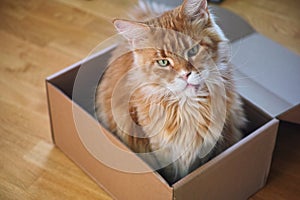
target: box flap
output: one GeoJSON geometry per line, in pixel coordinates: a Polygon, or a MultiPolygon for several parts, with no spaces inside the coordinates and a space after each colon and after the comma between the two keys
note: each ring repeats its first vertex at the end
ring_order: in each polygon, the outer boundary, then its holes
{"type": "Polygon", "coordinates": [[[272,116],[273,117],[283,116],[282,114],[294,107],[300,103],[300,57],[287,49],[265,37],[257,33],[254,33],[232,43],[232,58],[231,62],[236,66],[235,77],[239,93],[272,116]]]}

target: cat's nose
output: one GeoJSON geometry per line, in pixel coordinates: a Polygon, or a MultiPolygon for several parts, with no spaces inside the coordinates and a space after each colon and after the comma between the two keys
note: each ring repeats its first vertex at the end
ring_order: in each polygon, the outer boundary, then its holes
{"type": "Polygon", "coordinates": [[[181,77],[185,80],[189,79],[188,78],[191,74],[191,72],[190,72],[183,74],[181,77]]]}

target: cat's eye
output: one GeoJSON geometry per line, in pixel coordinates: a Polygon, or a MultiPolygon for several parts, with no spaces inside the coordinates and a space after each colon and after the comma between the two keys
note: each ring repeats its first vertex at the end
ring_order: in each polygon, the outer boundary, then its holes
{"type": "Polygon", "coordinates": [[[157,60],[157,63],[162,67],[166,67],[170,65],[170,62],[166,59],[160,59],[162,60],[157,60]]]}
{"type": "Polygon", "coordinates": [[[200,47],[198,43],[197,45],[196,45],[190,49],[189,49],[187,53],[188,57],[192,57],[196,55],[199,51],[200,47]]]}

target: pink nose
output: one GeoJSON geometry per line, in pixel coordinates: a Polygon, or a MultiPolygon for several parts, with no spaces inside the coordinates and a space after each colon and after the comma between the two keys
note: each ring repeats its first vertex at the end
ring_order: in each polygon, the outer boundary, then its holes
{"type": "Polygon", "coordinates": [[[191,72],[189,72],[183,75],[182,76],[183,79],[185,80],[189,79],[188,78],[191,74],[191,72]]]}

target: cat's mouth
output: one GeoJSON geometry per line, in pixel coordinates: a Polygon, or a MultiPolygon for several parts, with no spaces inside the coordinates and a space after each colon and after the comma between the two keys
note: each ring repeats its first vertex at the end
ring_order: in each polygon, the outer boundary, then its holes
{"type": "Polygon", "coordinates": [[[192,88],[190,87],[197,89],[199,89],[200,85],[201,84],[193,84],[187,83],[186,88],[192,88]]]}
{"type": "Polygon", "coordinates": [[[199,84],[195,84],[187,83],[184,89],[184,91],[188,90],[192,90],[196,92],[197,91],[198,91],[201,85],[199,84]]]}
{"type": "Polygon", "coordinates": [[[179,81],[174,84],[168,85],[170,86],[166,87],[172,91],[177,94],[181,94],[189,96],[193,96],[198,94],[200,90],[204,87],[204,83],[200,82],[201,83],[194,81],[196,82],[192,82],[184,81],[180,79],[179,81]]]}

